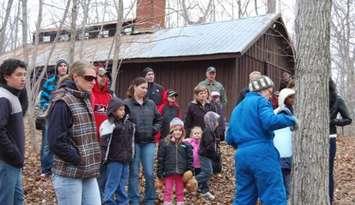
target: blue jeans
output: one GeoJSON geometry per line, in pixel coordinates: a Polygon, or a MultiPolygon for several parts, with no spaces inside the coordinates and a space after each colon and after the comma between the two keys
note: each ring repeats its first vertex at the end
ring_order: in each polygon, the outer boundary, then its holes
{"type": "Polygon", "coordinates": [[[77,178],[72,178],[59,176],[54,174],[53,177],[53,184],[55,191],[57,199],[58,205],[100,205],[101,203],[100,194],[96,178],[83,179],[77,178]]]}
{"type": "Polygon", "coordinates": [[[155,205],[156,192],[154,182],[155,178],[154,177],[154,163],[156,151],[156,145],[153,143],[149,143],[147,144],[135,144],[135,153],[134,158],[130,165],[128,191],[130,203],[132,205],[140,205],[140,194],[139,190],[140,182],[139,184],[140,169],[140,165],[142,162],[145,181],[145,192],[144,205],[155,205]]]}
{"type": "Polygon", "coordinates": [[[53,162],[53,155],[50,151],[47,137],[47,133],[48,123],[46,122],[45,128],[46,129],[42,130],[42,141],[40,153],[41,169],[41,173],[47,174],[51,174],[51,170],[53,162]]]}
{"type": "Polygon", "coordinates": [[[128,182],[129,169],[128,164],[124,164],[117,162],[111,162],[107,164],[106,171],[106,182],[104,191],[103,196],[103,204],[106,205],[128,205],[128,197],[125,188],[128,182]]]}
{"type": "Polygon", "coordinates": [[[204,194],[205,193],[209,192],[209,189],[208,182],[210,178],[213,174],[213,171],[212,160],[208,158],[203,156],[199,156],[201,165],[200,171],[196,176],[196,180],[198,181],[199,191],[200,192],[204,194]]]}
{"type": "Polygon", "coordinates": [[[22,170],[6,163],[6,162],[0,160],[0,204],[13,205],[20,205],[24,204],[24,194],[22,182],[22,170]]]}
{"type": "Polygon", "coordinates": [[[250,145],[246,147],[241,147],[236,151],[235,158],[236,182],[236,195],[233,205],[245,205],[256,204],[258,196],[260,199],[262,205],[287,205],[287,201],[285,189],[282,176],[278,152],[272,143],[260,143],[258,144],[250,145]]]}

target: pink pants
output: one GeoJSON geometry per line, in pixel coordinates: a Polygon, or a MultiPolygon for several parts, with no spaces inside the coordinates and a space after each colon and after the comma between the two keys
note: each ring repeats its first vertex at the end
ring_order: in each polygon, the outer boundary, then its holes
{"type": "Polygon", "coordinates": [[[172,175],[165,177],[164,181],[165,185],[164,192],[164,202],[172,202],[173,196],[173,189],[175,183],[175,187],[176,201],[179,202],[184,202],[184,186],[183,179],[181,175],[172,175]]]}

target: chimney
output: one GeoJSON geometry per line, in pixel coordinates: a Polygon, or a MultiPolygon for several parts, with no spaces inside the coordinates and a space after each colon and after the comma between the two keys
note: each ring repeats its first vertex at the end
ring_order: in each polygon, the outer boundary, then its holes
{"type": "Polygon", "coordinates": [[[165,8],[166,0],[137,0],[136,21],[136,23],[135,30],[139,32],[151,32],[158,29],[159,28],[164,28],[165,26],[165,8]]]}

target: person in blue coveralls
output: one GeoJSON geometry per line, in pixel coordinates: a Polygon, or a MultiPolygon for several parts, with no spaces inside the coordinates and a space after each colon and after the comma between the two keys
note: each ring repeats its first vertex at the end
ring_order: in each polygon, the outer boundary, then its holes
{"type": "Polygon", "coordinates": [[[274,114],[272,105],[269,99],[273,92],[274,83],[268,76],[262,76],[250,82],[249,87],[250,92],[247,93],[245,98],[232,112],[226,139],[227,143],[237,149],[235,156],[236,184],[236,193],[233,205],[247,205],[256,204],[259,197],[262,205],[287,205],[287,200],[279,160],[279,154],[273,144],[273,131],[279,129],[291,126],[295,126],[296,122],[296,117],[282,113],[278,114],[274,114]]]}

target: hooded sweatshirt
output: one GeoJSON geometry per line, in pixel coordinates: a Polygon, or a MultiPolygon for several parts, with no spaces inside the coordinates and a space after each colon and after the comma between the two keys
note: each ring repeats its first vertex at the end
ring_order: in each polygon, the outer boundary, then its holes
{"type": "Polygon", "coordinates": [[[108,106],[107,114],[108,118],[101,125],[99,130],[100,132],[100,139],[103,153],[104,161],[110,162],[114,161],[124,163],[129,163],[133,157],[134,149],[134,138],[135,128],[133,123],[128,120],[129,110],[122,100],[116,97],[113,97],[108,106]],[[114,112],[121,106],[125,106],[125,114],[123,118],[119,119],[114,116],[114,112]]]}
{"type": "MultiPolygon", "coordinates": [[[[277,149],[279,151],[281,159],[282,158],[287,158],[292,156],[292,134],[291,127],[287,127],[273,131],[275,135],[273,141],[274,145],[277,149]]],[[[284,89],[280,91],[279,95],[278,102],[279,107],[273,111],[275,114],[284,113],[284,114],[293,115],[292,107],[287,107],[285,104],[285,100],[290,96],[295,94],[295,92],[293,89],[285,88],[284,89]]]]}

